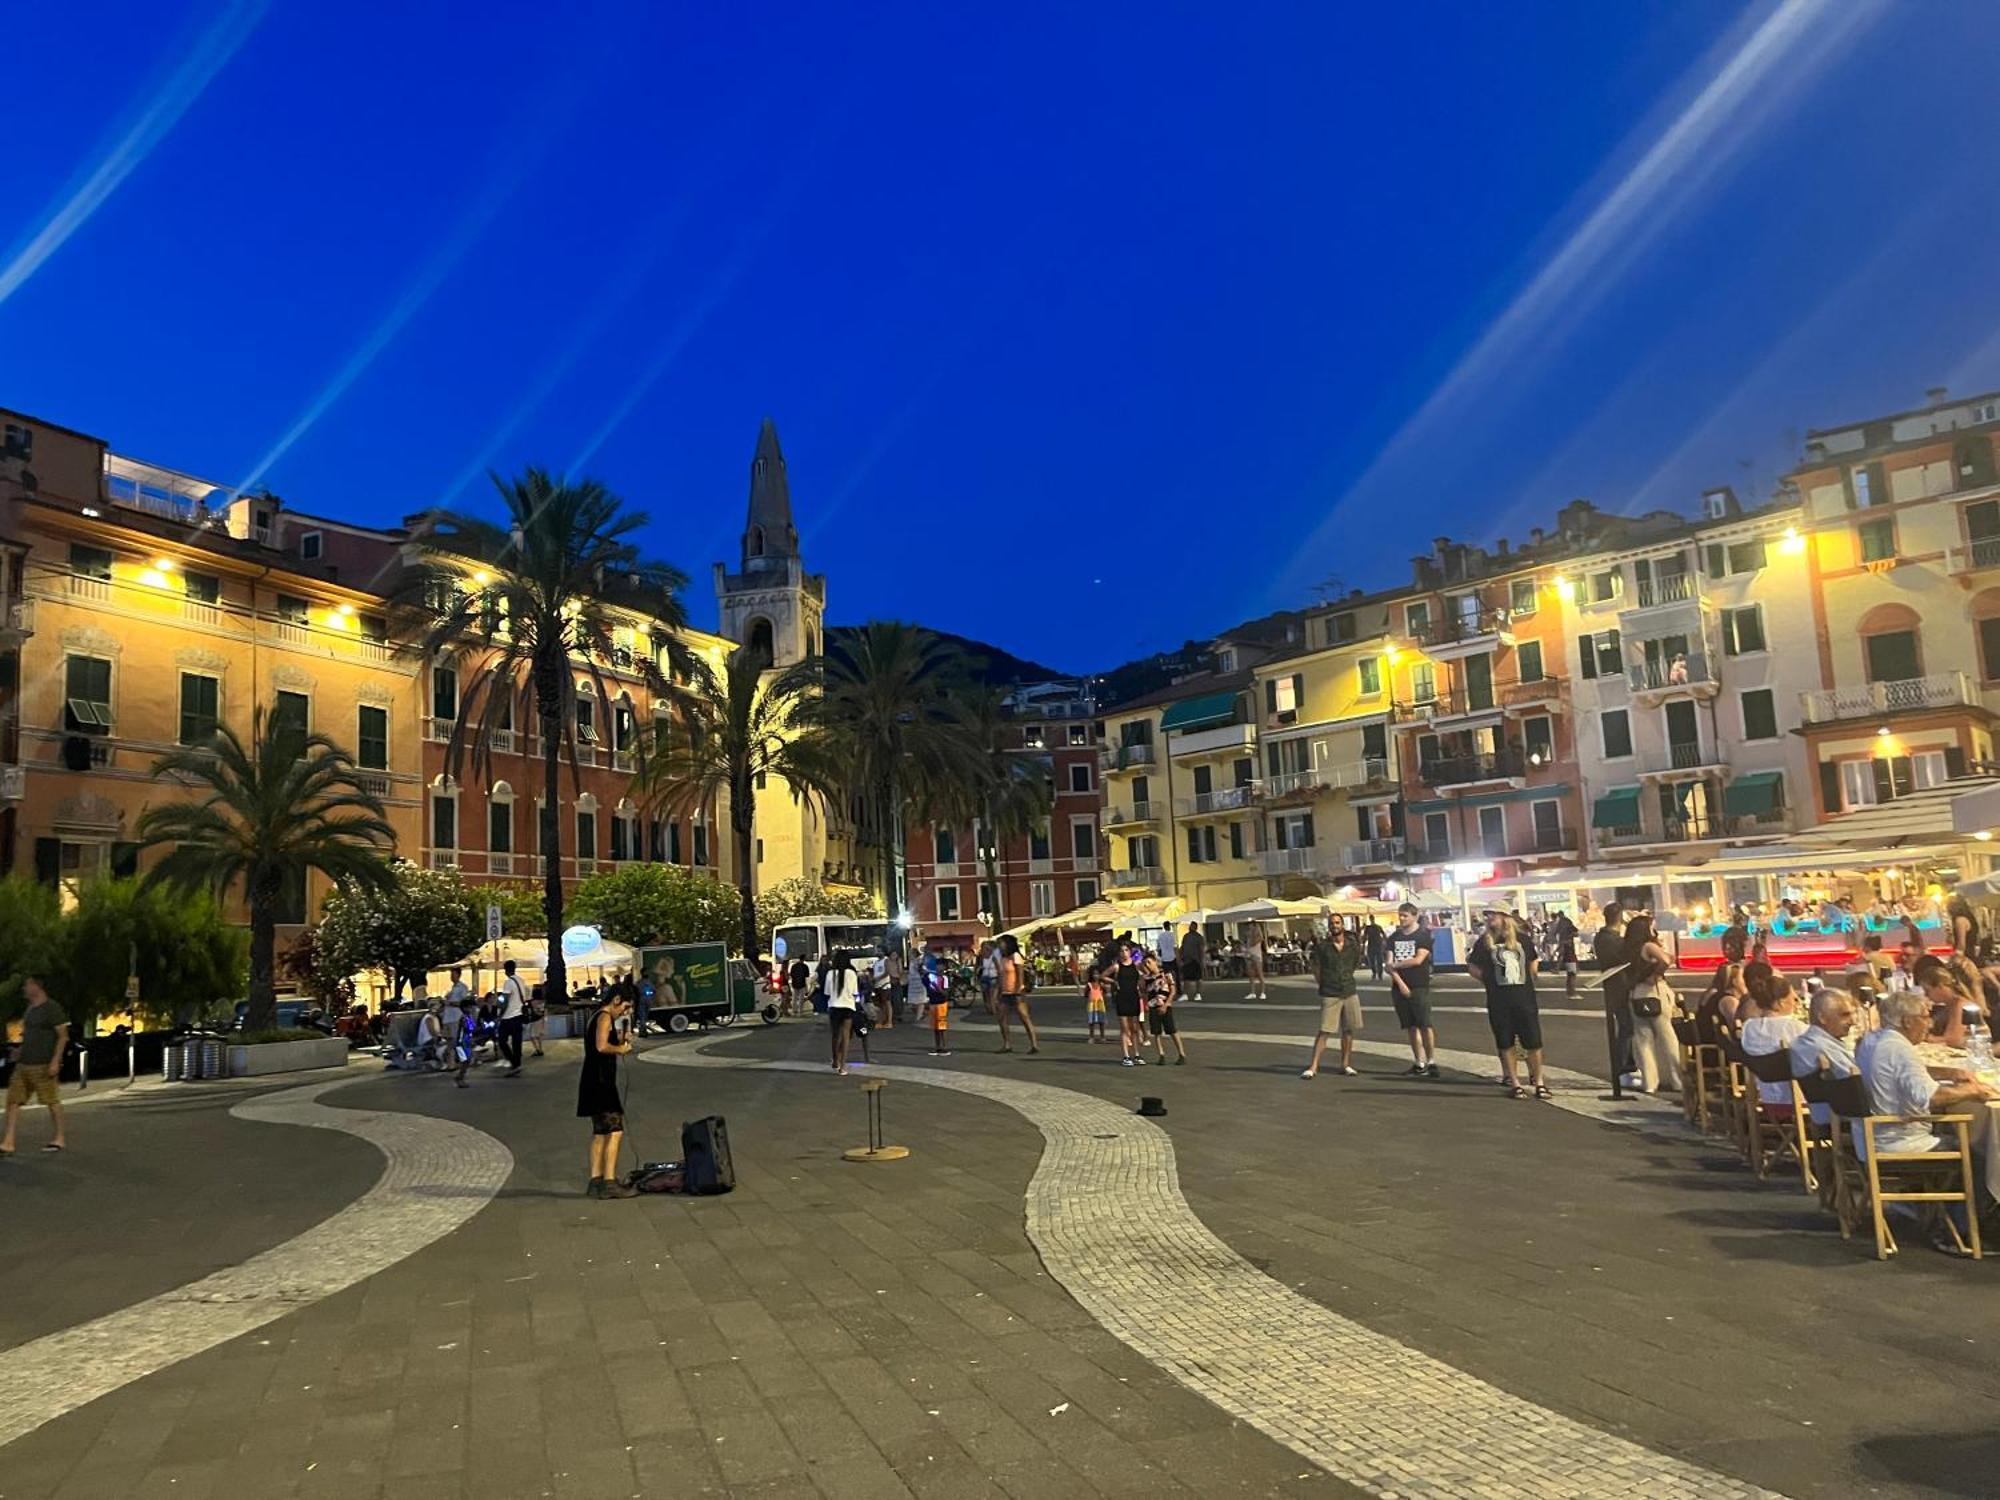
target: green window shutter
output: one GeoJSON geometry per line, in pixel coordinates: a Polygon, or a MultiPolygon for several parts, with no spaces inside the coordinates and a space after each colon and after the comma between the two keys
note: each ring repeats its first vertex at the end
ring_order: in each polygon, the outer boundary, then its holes
{"type": "Polygon", "coordinates": [[[1842,809],[1842,784],[1838,763],[1831,761],[1821,761],[1819,765],[1820,792],[1822,805],[1822,815],[1833,815],[1842,809]]]}
{"type": "Polygon", "coordinates": [[[53,886],[59,883],[60,875],[61,848],[59,840],[52,838],[37,838],[34,842],[34,866],[35,878],[38,883],[53,886]]]}
{"type": "Polygon", "coordinates": [[[1894,781],[1889,763],[1886,758],[1875,758],[1871,762],[1876,800],[1879,803],[1893,800],[1896,795],[1894,781]]]}

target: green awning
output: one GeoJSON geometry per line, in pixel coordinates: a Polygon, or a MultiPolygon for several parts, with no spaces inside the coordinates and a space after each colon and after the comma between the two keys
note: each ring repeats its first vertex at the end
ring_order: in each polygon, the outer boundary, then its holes
{"type": "Polygon", "coordinates": [[[1190,730],[1230,723],[1235,717],[1237,695],[1232,692],[1208,695],[1176,703],[1167,708],[1161,719],[1161,730],[1190,730]]]}
{"type": "Polygon", "coordinates": [[[1620,829],[1640,826],[1640,787],[1634,786],[1614,790],[1596,799],[1593,809],[1592,826],[1601,829],[1620,829]]]}
{"type": "Polygon", "coordinates": [[[1767,816],[1777,811],[1782,787],[1782,772],[1774,770],[1748,773],[1736,777],[1726,788],[1724,796],[1724,811],[1729,817],[1750,816],[1767,816]]]}

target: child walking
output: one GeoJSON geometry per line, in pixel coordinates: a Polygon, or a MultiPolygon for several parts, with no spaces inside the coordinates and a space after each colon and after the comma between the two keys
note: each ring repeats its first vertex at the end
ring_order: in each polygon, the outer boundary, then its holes
{"type": "Polygon", "coordinates": [[[1159,1063],[1165,1064],[1165,1038],[1171,1037],[1177,1053],[1176,1065],[1185,1065],[1187,1058],[1185,1046],[1179,1035],[1174,1011],[1175,979],[1171,971],[1154,960],[1148,959],[1145,985],[1148,1028],[1159,1063]]]}
{"type": "Polygon", "coordinates": [[[1107,1007],[1104,982],[1100,968],[1094,963],[1086,972],[1083,988],[1086,1002],[1087,1035],[1090,1043],[1097,1044],[1105,1041],[1107,1007]]]}
{"type": "Polygon", "coordinates": [[[935,1043],[931,1055],[941,1057],[951,1057],[948,1041],[949,1014],[951,1008],[949,990],[942,981],[942,977],[933,971],[925,970],[925,981],[928,1005],[935,1043]]]}

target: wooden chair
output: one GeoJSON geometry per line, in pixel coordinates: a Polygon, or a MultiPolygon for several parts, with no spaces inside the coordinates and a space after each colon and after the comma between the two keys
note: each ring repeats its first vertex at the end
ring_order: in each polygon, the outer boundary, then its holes
{"type": "Polygon", "coordinates": [[[1811,1110],[1813,1106],[1825,1106],[1830,1112],[1832,1105],[1830,1085],[1833,1079],[1828,1063],[1822,1058],[1817,1072],[1794,1080],[1799,1095],[1807,1107],[1802,1124],[1812,1177],[1816,1181],[1820,1206],[1830,1212],[1835,1211],[1836,1184],[1833,1158],[1834,1140],[1839,1127],[1830,1120],[1823,1124],[1814,1119],[1811,1110]]]}
{"type": "Polygon", "coordinates": [[[1751,1145],[1747,1126],[1745,1097],[1754,1098],[1747,1057],[1733,1028],[1725,1028],[1719,1035],[1718,1047],[1723,1059],[1722,1090],[1719,1101],[1726,1133],[1731,1143],[1747,1163],[1750,1159],[1751,1145]]]}
{"type": "Polygon", "coordinates": [[[1805,1124],[1806,1111],[1797,1082],[1792,1076],[1789,1050],[1744,1056],[1743,1063],[1754,1084],[1745,1092],[1745,1123],[1750,1162],[1759,1179],[1768,1177],[1771,1166],[1788,1157],[1800,1166],[1805,1192],[1816,1193],[1818,1185],[1812,1171],[1805,1124]],[[1784,1084],[1790,1090],[1790,1107],[1765,1102],[1754,1083],[1784,1084]]]}
{"type": "Polygon", "coordinates": [[[1680,1045],[1684,1111],[1690,1123],[1706,1133],[1714,1133],[1717,1127],[1721,1101],[1726,1095],[1726,1068],[1721,1049],[1713,1044],[1700,1042],[1696,1021],[1685,1016],[1674,1018],[1673,1029],[1680,1045]]]}
{"type": "Polygon", "coordinates": [[[1904,1117],[1875,1115],[1861,1076],[1827,1080],[1827,1090],[1834,1117],[1833,1163],[1836,1178],[1835,1203],[1843,1238],[1851,1238],[1864,1213],[1872,1220],[1878,1260],[1893,1257],[1899,1248],[1888,1223],[1885,1205],[1905,1202],[1926,1205],[1928,1213],[1942,1217],[1955,1243],[1975,1259],[1983,1259],[1970,1137],[1971,1115],[1955,1114],[1904,1117]],[[1879,1126],[1905,1122],[1949,1127],[1956,1151],[1884,1152],[1876,1150],[1875,1133],[1879,1126]],[[1941,1206],[1956,1202],[1965,1203],[1970,1234],[1964,1236],[1941,1206]],[[1854,1127],[1861,1131],[1864,1151],[1856,1154],[1853,1138],[1854,1127]],[[1945,1190],[1955,1177],[1958,1191],[1945,1190]]]}

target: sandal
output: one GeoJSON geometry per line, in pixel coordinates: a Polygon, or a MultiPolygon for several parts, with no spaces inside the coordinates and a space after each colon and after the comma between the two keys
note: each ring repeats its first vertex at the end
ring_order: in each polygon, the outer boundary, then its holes
{"type": "Polygon", "coordinates": [[[1552,1100],[1553,1096],[1552,1091],[1543,1083],[1538,1083],[1533,1088],[1534,1097],[1539,1100],[1552,1100]]]}
{"type": "Polygon", "coordinates": [[[1508,1086],[1507,1091],[1509,1097],[1513,1099],[1522,1099],[1528,1097],[1528,1091],[1517,1083],[1508,1086]]]}

